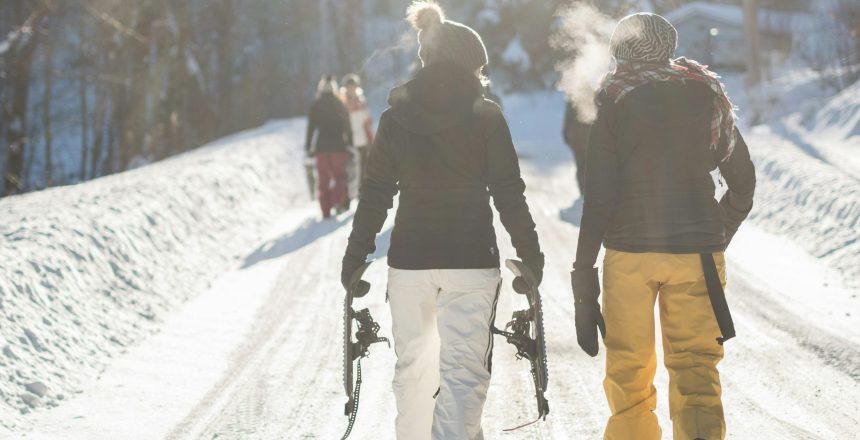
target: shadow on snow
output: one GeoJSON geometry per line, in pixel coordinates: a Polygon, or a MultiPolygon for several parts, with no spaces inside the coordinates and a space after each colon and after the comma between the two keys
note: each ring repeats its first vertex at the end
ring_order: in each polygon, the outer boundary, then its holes
{"type": "Polygon", "coordinates": [[[308,219],[303,224],[293,231],[277,239],[268,241],[260,246],[252,253],[246,257],[242,268],[247,268],[260,262],[271,259],[277,258],[296,251],[335,231],[352,220],[353,215],[349,215],[342,218],[332,218],[325,220],[308,219]]]}
{"type": "MultiPolygon", "coordinates": [[[[242,268],[247,268],[263,261],[277,258],[299,250],[313,243],[317,240],[339,229],[353,220],[353,214],[339,218],[324,220],[307,219],[303,224],[293,231],[277,239],[268,241],[260,246],[245,259],[242,268]]],[[[386,256],[389,248],[392,228],[388,228],[376,237],[376,251],[367,257],[371,259],[379,259],[386,256]]],[[[345,250],[346,242],[343,243],[345,250]]]]}
{"type": "Polygon", "coordinates": [[[581,196],[574,200],[572,205],[566,208],[562,209],[559,213],[560,219],[564,221],[572,224],[577,227],[581,227],[581,221],[583,210],[583,199],[581,196]]]}
{"type": "Polygon", "coordinates": [[[376,243],[376,251],[372,254],[368,256],[368,259],[372,259],[377,260],[386,256],[388,252],[390,245],[391,234],[393,228],[388,228],[380,233],[376,238],[375,245],[376,243]]]}

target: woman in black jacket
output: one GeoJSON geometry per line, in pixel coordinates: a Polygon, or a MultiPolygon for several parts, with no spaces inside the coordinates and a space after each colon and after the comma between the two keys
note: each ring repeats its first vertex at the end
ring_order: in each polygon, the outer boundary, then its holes
{"type": "Polygon", "coordinates": [[[306,140],[306,154],[315,158],[318,174],[319,197],[323,218],[329,218],[333,208],[340,212],[346,210],[347,198],[347,184],[346,165],[348,157],[347,147],[353,144],[348,110],[337,95],[338,88],[333,76],[324,76],[319,83],[317,99],[313,103],[309,113],[306,140]],[[313,137],[317,134],[315,143],[313,137]]]}
{"type": "Polygon", "coordinates": [[[396,432],[399,439],[455,438],[460,439],[482,439],[480,420],[490,377],[491,334],[490,327],[500,283],[499,258],[490,203],[491,196],[519,257],[541,278],[544,259],[524,195],[525,186],[507,124],[498,106],[482,97],[481,70],[488,58],[479,34],[464,25],[446,19],[436,3],[416,2],[409,8],[409,18],[419,31],[421,69],[410,82],[391,91],[388,109],[383,113],[370,158],[341,271],[344,285],[375,248],[374,242],[399,191],[400,197],[388,255],[389,271],[388,287],[397,360],[394,383],[397,406],[396,432]]]}
{"type": "Polygon", "coordinates": [[[604,435],[605,440],[658,440],[662,436],[656,415],[656,392],[653,382],[656,367],[654,306],[659,303],[664,359],[669,375],[669,405],[674,439],[724,439],[726,432],[717,364],[723,357],[722,342],[735,335],[723,295],[725,264],[723,252],[752,207],[756,177],[747,146],[735,125],[734,109],[716,75],[696,62],[682,58],[672,59],[678,36],[670,22],[655,14],[639,13],[620,20],[609,44],[618,67],[607,75],[598,97],[598,113],[589,135],[584,209],[572,279],[577,337],[581,348],[593,357],[598,353],[598,327],[603,334],[607,354],[604,387],[611,413],[604,435]],[[600,286],[595,266],[601,243],[607,248],[603,264],[603,316],[598,301],[600,286]],[[729,189],[718,202],[715,198],[715,184],[710,172],[718,169],[729,189]]]}

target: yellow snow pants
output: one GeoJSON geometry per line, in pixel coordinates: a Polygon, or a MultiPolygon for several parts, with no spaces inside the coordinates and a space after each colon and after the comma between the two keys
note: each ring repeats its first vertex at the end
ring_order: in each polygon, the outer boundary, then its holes
{"type": "MultiPolygon", "coordinates": [[[[604,435],[605,440],[660,440],[661,431],[654,411],[656,407],[656,390],[653,383],[656,367],[654,305],[659,301],[665,367],[669,374],[669,404],[674,440],[691,440],[695,439],[724,440],[726,430],[721,399],[721,386],[716,366],[723,356],[723,348],[715,339],[721,335],[709,298],[699,254],[630,253],[607,250],[604,262],[604,277],[603,312],[606,324],[606,373],[604,387],[611,413],[604,435]]],[[[723,253],[715,253],[714,258],[721,281],[725,287],[725,262],[723,253]]]]}

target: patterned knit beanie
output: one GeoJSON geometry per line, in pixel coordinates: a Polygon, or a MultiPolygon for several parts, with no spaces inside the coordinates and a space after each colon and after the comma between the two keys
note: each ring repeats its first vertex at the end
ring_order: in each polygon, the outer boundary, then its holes
{"type": "Polygon", "coordinates": [[[466,25],[446,19],[443,11],[439,5],[433,1],[414,1],[407,11],[407,18],[418,31],[419,57],[425,66],[437,62],[445,60],[456,63],[470,71],[475,71],[488,63],[487,52],[482,40],[478,33],[466,25]]]}
{"type": "Polygon", "coordinates": [[[610,49],[612,54],[618,62],[630,61],[664,63],[671,59],[677,46],[677,32],[673,25],[660,15],[649,13],[636,13],[623,18],[616,27],[610,39],[610,49]]]}

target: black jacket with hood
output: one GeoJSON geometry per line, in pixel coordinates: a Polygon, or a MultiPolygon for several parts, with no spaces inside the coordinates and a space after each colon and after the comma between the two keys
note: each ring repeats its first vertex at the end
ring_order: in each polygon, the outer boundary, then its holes
{"type": "Polygon", "coordinates": [[[377,135],[371,151],[345,259],[363,260],[375,250],[374,237],[380,232],[395,195],[400,192],[399,204],[391,237],[388,259],[390,267],[409,270],[498,268],[499,260],[490,201],[491,196],[520,259],[530,266],[544,266],[533,221],[524,198],[525,185],[520,175],[518,160],[507,124],[498,106],[483,98],[481,84],[474,74],[453,64],[441,62],[422,68],[411,82],[392,90],[389,100],[390,107],[381,116],[377,135]]]}
{"type": "Polygon", "coordinates": [[[305,147],[307,153],[341,153],[347,151],[347,146],[352,144],[352,134],[348,110],[340,99],[331,92],[321,93],[312,105],[309,113],[305,147]],[[318,132],[315,144],[313,139],[316,132],[318,132]]]}
{"type": "Polygon", "coordinates": [[[711,149],[710,123],[713,110],[714,92],[702,82],[662,82],[639,86],[615,104],[604,94],[598,97],[598,116],[591,129],[588,143],[584,209],[575,264],[577,268],[593,268],[602,241],[606,248],[627,252],[690,253],[710,253],[723,251],[752,207],[755,184],[755,173],[746,144],[736,128],[735,134],[737,142],[732,154],[724,159],[727,144],[725,136],[716,152],[711,149]],[[718,168],[728,189],[719,202],[715,199],[715,183],[710,173],[718,168]]]}

